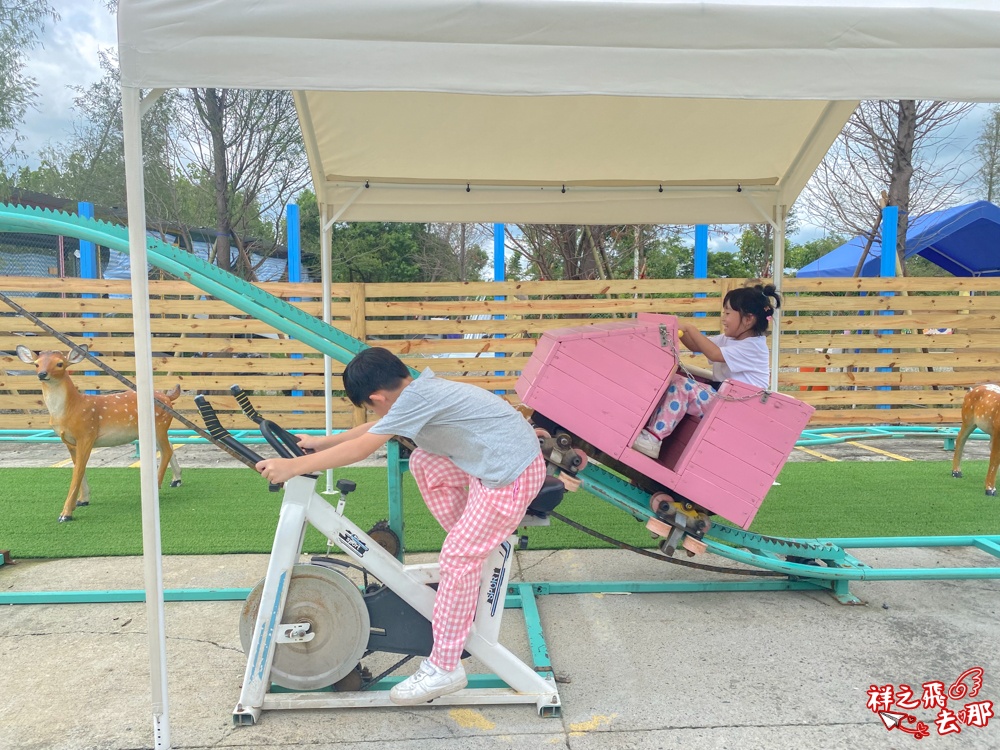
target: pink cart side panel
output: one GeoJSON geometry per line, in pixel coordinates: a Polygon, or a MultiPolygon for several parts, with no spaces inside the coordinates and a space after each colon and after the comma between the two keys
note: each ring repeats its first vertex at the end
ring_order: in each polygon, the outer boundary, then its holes
{"type": "MultiPolygon", "coordinates": [[[[676,472],[683,474],[698,444],[705,439],[715,442],[735,455],[740,455],[743,449],[739,443],[734,447],[731,440],[746,441],[746,450],[755,451],[753,439],[757,444],[757,449],[767,455],[766,446],[779,453],[783,464],[813,411],[810,407],[790,397],[772,393],[762,402],[763,392],[759,388],[735,381],[726,381],[720,388],[718,395],[712,399],[700,424],[674,465],[676,472]]],[[[762,456],[770,467],[780,471],[780,466],[762,456]]]]}
{"type": "Polygon", "coordinates": [[[766,468],[757,467],[748,462],[742,455],[730,453],[703,439],[693,453],[684,473],[697,472],[710,478],[720,486],[727,488],[730,493],[752,505],[758,506],[772,485],[774,477],[772,465],[766,468]]]}
{"type": "Polygon", "coordinates": [[[602,394],[619,404],[623,410],[630,412],[632,416],[621,418],[623,423],[631,424],[641,419],[648,405],[648,399],[622,384],[620,378],[613,379],[582,363],[570,355],[578,351],[576,347],[566,347],[567,351],[560,350],[555,353],[549,363],[549,369],[546,374],[546,386],[551,389],[563,387],[572,392],[575,383],[602,394]]]}
{"type": "Polygon", "coordinates": [[[719,409],[719,417],[736,430],[748,434],[752,434],[772,445],[787,452],[798,439],[812,412],[799,408],[799,403],[775,399],[773,393],[763,405],[757,398],[746,401],[724,403],[723,408],[719,409]],[[744,408],[725,408],[735,403],[744,408]]]}
{"type": "Polygon", "coordinates": [[[545,364],[545,361],[540,357],[531,356],[523,366],[521,372],[520,377],[524,380],[526,384],[532,384],[537,378],[539,373],[545,364]]]}
{"type": "Polygon", "coordinates": [[[526,404],[570,432],[583,438],[611,456],[618,456],[627,444],[630,436],[622,432],[623,428],[617,420],[623,411],[620,406],[606,399],[600,394],[590,391],[585,395],[588,400],[585,410],[576,400],[579,396],[573,396],[565,391],[552,392],[543,387],[531,389],[531,400],[526,404]]]}
{"type": "MultiPolygon", "coordinates": [[[[634,363],[662,382],[675,370],[677,358],[676,353],[677,349],[676,339],[666,345],[661,344],[659,329],[654,326],[633,327],[630,335],[609,337],[600,341],[599,344],[618,356],[625,358],[634,363]]],[[[674,329],[667,329],[668,343],[674,335],[674,329]]]]}
{"type": "Polygon", "coordinates": [[[559,346],[559,342],[545,334],[537,342],[531,356],[529,358],[529,362],[534,362],[539,364],[543,363],[550,357],[553,350],[559,346]]]}
{"type": "Polygon", "coordinates": [[[626,353],[642,351],[647,347],[641,345],[641,341],[628,334],[620,335],[601,339],[580,339],[560,346],[560,352],[580,363],[580,369],[589,369],[632,390],[646,399],[653,396],[660,388],[666,374],[654,375],[626,353]],[[623,351],[613,352],[606,347],[606,341],[631,338],[632,346],[626,345],[623,351]]]}
{"type": "Polygon", "coordinates": [[[706,476],[698,472],[691,472],[680,476],[678,481],[672,489],[697,504],[724,518],[746,529],[756,513],[757,507],[738,496],[732,494],[727,487],[721,486],[716,482],[714,476],[706,476]]]}
{"type": "Polygon", "coordinates": [[[743,460],[767,472],[774,470],[774,476],[787,459],[787,451],[780,449],[761,437],[758,433],[748,434],[730,428],[724,419],[720,418],[703,438],[703,442],[711,444],[727,454],[740,456],[743,460]]]}

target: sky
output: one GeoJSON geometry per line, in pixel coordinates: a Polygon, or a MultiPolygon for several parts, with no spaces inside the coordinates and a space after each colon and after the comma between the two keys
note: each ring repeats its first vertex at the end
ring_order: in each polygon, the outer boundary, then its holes
{"type": "Polygon", "coordinates": [[[25,72],[36,80],[38,97],[35,109],[28,111],[21,134],[26,137],[19,146],[28,154],[27,162],[28,166],[37,166],[39,150],[50,143],[60,143],[72,133],[74,91],[69,87],[75,85],[84,87],[101,79],[100,50],[114,50],[117,45],[116,19],[106,8],[101,0],[48,0],[60,17],[59,22],[46,24],[41,46],[30,53],[25,72]]]}
{"type": "MultiPolygon", "coordinates": [[[[38,165],[38,151],[50,143],[58,144],[72,134],[74,93],[70,87],[74,85],[85,87],[101,78],[100,51],[115,50],[117,43],[116,19],[106,8],[103,0],[48,0],[60,16],[60,22],[48,24],[42,39],[43,46],[31,52],[26,72],[37,81],[37,108],[28,112],[22,132],[26,139],[19,145],[27,153],[26,164],[33,167],[38,165]]],[[[942,158],[955,159],[966,164],[965,173],[970,176],[976,166],[971,157],[971,148],[980,132],[983,120],[989,110],[989,105],[980,105],[962,121],[954,133],[942,158]]],[[[825,231],[818,220],[811,221],[804,216],[799,231],[789,239],[799,243],[822,237],[825,231]]],[[[714,231],[710,237],[710,249],[734,251],[733,238],[714,231]]]]}

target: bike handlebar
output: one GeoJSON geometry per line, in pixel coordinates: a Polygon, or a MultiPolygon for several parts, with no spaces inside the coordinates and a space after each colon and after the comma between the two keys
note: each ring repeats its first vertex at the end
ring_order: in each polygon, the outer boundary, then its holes
{"type": "MultiPolygon", "coordinates": [[[[257,424],[262,435],[281,457],[288,458],[305,455],[306,451],[301,448],[296,437],[274,422],[263,418],[252,405],[246,392],[236,384],[229,388],[245,415],[257,424]]],[[[195,398],[195,402],[212,438],[229,447],[253,467],[264,458],[239,441],[222,426],[215,411],[203,394],[197,394],[195,398]]],[[[283,486],[269,483],[269,491],[277,491],[283,486]]]]}

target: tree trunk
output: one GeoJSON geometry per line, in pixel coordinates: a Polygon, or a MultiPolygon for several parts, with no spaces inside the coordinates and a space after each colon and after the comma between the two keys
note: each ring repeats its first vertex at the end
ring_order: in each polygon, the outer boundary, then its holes
{"type": "Polygon", "coordinates": [[[224,115],[226,90],[204,89],[205,121],[212,138],[213,172],[217,220],[216,224],[217,234],[215,244],[217,265],[227,271],[232,271],[231,264],[230,240],[232,232],[228,195],[228,177],[224,128],[224,115]]]}
{"type": "Polygon", "coordinates": [[[466,256],[466,223],[460,223],[460,238],[459,261],[459,280],[463,282],[467,281],[466,256]]]}
{"type": "Polygon", "coordinates": [[[905,250],[910,198],[910,185],[913,174],[912,160],[916,131],[916,102],[912,100],[900,100],[897,104],[897,120],[896,137],[893,150],[890,181],[888,193],[888,204],[899,207],[897,230],[897,254],[905,274],[905,250]]]}

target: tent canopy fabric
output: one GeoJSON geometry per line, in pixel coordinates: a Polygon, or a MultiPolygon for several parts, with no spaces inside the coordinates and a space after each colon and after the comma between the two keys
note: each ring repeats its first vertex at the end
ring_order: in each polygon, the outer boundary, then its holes
{"type": "MultiPolygon", "coordinates": [[[[956,276],[1000,276],[1000,207],[987,201],[976,202],[930,213],[909,222],[906,239],[905,258],[918,254],[956,276]]],[[[854,275],[866,243],[865,237],[858,236],[796,272],[799,278],[822,277],[849,277],[854,275]]],[[[875,277],[880,275],[881,244],[877,239],[873,243],[861,271],[860,276],[875,277]]]]}
{"type": "Polygon", "coordinates": [[[178,87],[271,88],[294,91],[318,200],[343,220],[500,221],[571,223],[732,223],[774,220],[777,207],[791,205],[861,98],[907,98],[993,101],[1000,97],[1000,6],[989,0],[704,0],[697,2],[674,0],[295,0],[120,0],[119,51],[123,86],[146,89],[178,87]]]}

